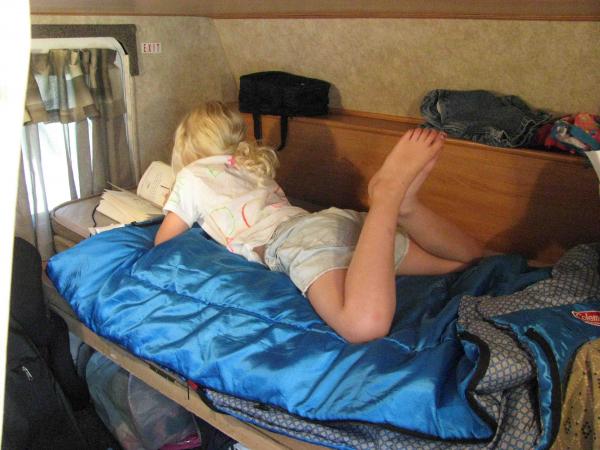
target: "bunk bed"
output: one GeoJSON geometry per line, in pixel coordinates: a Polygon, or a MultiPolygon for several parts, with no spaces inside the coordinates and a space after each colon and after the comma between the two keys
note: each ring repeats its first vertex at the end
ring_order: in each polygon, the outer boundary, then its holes
{"type": "MultiPolygon", "coordinates": [[[[139,341],[130,341],[126,331],[108,331],[88,316],[117,315],[119,308],[103,312],[93,304],[93,314],[84,317],[85,302],[73,301],[71,280],[82,274],[97,277],[102,270],[118,271],[121,263],[102,268],[90,263],[90,269],[79,259],[76,268],[69,269],[68,258],[62,256],[49,272],[62,294],[72,299],[70,304],[58,293],[50,280],[46,279],[46,293],[52,307],[65,319],[72,332],[139,378],[227,434],[253,449],[299,448],[316,448],[311,442],[335,448],[492,448],[512,442],[548,447],[555,436],[560,418],[560,387],[568,375],[568,362],[555,361],[551,364],[564,380],[544,387],[544,375],[530,362],[545,354],[527,334],[519,309],[525,304],[530,309],[570,308],[578,313],[593,309],[600,299],[597,245],[577,245],[600,241],[598,183],[594,173],[582,159],[573,156],[518,149],[502,149],[451,139],[422,192],[422,202],[454,221],[494,250],[523,256],[497,256],[486,261],[467,276],[488,286],[458,292],[470,301],[447,297],[442,301],[456,306],[448,326],[461,331],[462,354],[475,361],[477,375],[463,378],[470,385],[460,393],[475,412],[468,420],[476,430],[465,435],[448,429],[453,415],[442,417],[443,404],[432,416],[441,422],[433,426],[425,419],[421,428],[407,429],[401,419],[394,416],[394,405],[383,403],[381,409],[368,413],[365,420],[348,413],[343,401],[321,407],[315,412],[309,408],[286,411],[278,401],[252,398],[249,392],[269,383],[259,377],[251,383],[252,372],[242,368],[233,375],[235,386],[251,386],[241,398],[238,388],[229,389],[222,380],[213,385],[206,374],[195,380],[178,373],[168,356],[166,363],[156,357],[157,351],[145,352],[139,341]],[[515,379],[501,376],[506,365],[526,367],[515,379]],[[509,383],[513,396],[498,395],[499,379],[509,383]],[[566,301],[564,306],[546,302],[549,290],[566,301]],[[521,416],[509,413],[524,409],[534,404],[532,415],[521,416]],[[547,402],[537,401],[535,395],[546,392],[547,402]],[[554,272],[531,267],[554,265],[554,272]],[[503,285],[494,291],[499,270],[503,285]],[[512,292],[526,292],[513,299],[512,292]],[[378,416],[385,409],[387,417],[378,416]]],[[[324,118],[296,118],[291,121],[287,148],[281,152],[280,183],[290,196],[312,204],[362,209],[366,208],[366,183],[401,133],[419,122],[384,116],[337,111],[324,118]]],[[[156,224],[141,228],[127,227],[85,241],[76,248],[87,246],[94,251],[127,241],[147,256],[156,224]]],[[[84,238],[86,227],[70,225],[68,216],[56,217],[57,247],[66,249],[84,238]]],[[[209,254],[215,263],[225,257],[196,229],[192,229],[181,246],[209,254]]],[[[278,142],[278,118],[264,117],[263,124],[266,141],[278,142]]],[[[348,350],[339,341],[307,339],[302,352],[334,342],[338,357],[348,350]]],[[[573,334],[583,341],[591,339],[597,327],[578,321],[582,331],[573,334]]],[[[283,348],[269,345],[274,336],[264,335],[255,341],[268,353],[283,348]]],[[[95,204],[93,199],[79,204],[78,216],[89,218],[95,204]]],[[[429,280],[448,287],[467,282],[461,278],[429,280]]],[[[225,349],[201,343],[190,351],[201,353],[225,349]]],[[[323,332],[323,326],[310,317],[312,336],[323,332]]],[[[311,314],[300,303],[297,310],[286,309],[285,314],[311,314]]],[[[416,289],[411,280],[399,281],[399,289],[416,289]]],[[[397,347],[381,347],[385,355],[399,355],[397,347]]],[[[239,294],[228,293],[219,308],[239,294]]],[[[236,337],[221,330],[211,336],[236,337]]],[[[122,262],[127,266],[131,253],[124,252],[122,262]]],[[[416,405],[402,405],[406,408],[420,414],[416,405]]],[[[550,328],[556,327],[555,317],[549,317],[550,328]]],[[[126,309],[126,315],[135,315],[135,309],[126,309]]],[[[209,362],[221,368],[217,357],[209,362]]],[[[266,378],[285,372],[271,371],[266,378]]],[[[287,335],[285,339],[298,339],[298,335],[287,335]]],[[[547,331],[543,327],[535,332],[542,335],[547,331]]],[[[261,276],[249,271],[251,279],[261,276]]],[[[429,332],[427,327],[415,334],[429,332]]],[[[267,358],[263,364],[275,364],[267,358]]],[[[375,389],[368,382],[365,389],[375,389]]],[[[355,396],[364,403],[366,397],[355,396]]]]}

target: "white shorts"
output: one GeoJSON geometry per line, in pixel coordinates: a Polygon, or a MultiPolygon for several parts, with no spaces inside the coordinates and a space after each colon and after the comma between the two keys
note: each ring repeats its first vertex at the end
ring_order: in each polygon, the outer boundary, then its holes
{"type": "MultiPolygon", "coordinates": [[[[348,268],[366,215],[355,211],[330,208],[319,212],[296,216],[278,226],[274,234],[266,246],[264,259],[266,264],[271,270],[283,272],[287,274],[304,295],[312,283],[323,274],[331,270],[348,268]]],[[[409,240],[406,234],[400,228],[396,234],[395,245],[395,264],[397,268],[404,258],[408,250],[409,240]]]]}

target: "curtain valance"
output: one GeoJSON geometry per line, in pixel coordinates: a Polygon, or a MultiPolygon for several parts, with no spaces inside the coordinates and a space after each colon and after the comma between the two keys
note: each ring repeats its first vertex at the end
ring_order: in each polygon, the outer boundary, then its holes
{"type": "Polygon", "coordinates": [[[124,115],[126,110],[121,79],[121,69],[116,65],[117,52],[109,49],[60,49],[38,54],[32,54],[25,109],[25,123],[56,122],[65,123],[78,122],[87,118],[98,118],[111,119],[124,115]]]}

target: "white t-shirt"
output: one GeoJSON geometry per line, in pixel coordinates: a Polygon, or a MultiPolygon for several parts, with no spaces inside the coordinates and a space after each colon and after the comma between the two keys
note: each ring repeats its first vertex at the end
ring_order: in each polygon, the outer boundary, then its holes
{"type": "Polygon", "coordinates": [[[170,211],[176,214],[190,227],[196,222],[214,239],[229,249],[232,253],[240,254],[251,261],[263,262],[259,256],[253,249],[267,243],[279,224],[294,216],[307,213],[303,209],[291,206],[282,189],[274,180],[261,177],[235,164],[235,157],[224,155],[200,159],[183,168],[178,174],[172,192],[164,207],[165,214],[170,211]]]}

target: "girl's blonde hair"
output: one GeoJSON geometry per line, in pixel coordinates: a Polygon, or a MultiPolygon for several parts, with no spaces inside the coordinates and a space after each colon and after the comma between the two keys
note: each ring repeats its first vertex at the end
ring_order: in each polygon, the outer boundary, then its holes
{"type": "Polygon", "coordinates": [[[176,175],[184,167],[199,159],[211,156],[222,155],[233,155],[237,164],[262,177],[274,178],[276,169],[278,165],[278,159],[274,150],[270,147],[259,145],[254,141],[245,141],[247,127],[241,115],[220,102],[213,101],[200,106],[188,113],[176,130],[172,155],[172,167],[176,175]]]}

